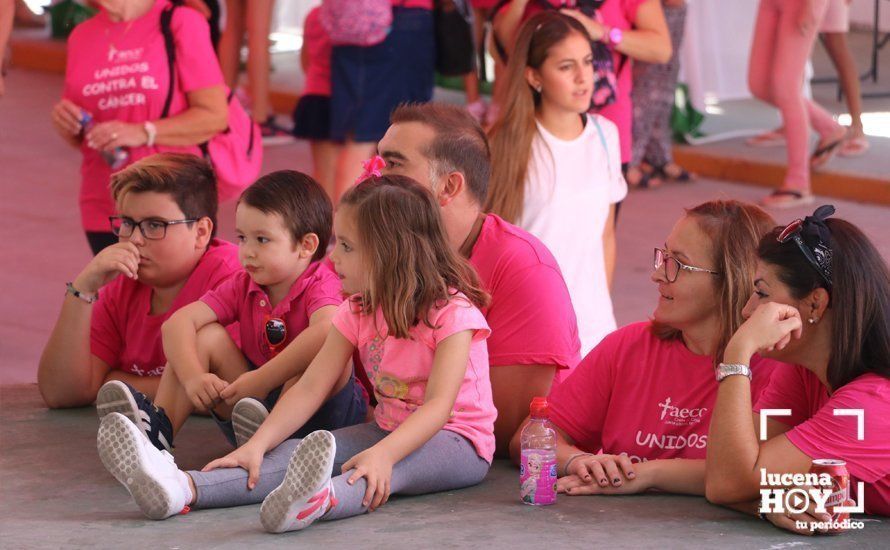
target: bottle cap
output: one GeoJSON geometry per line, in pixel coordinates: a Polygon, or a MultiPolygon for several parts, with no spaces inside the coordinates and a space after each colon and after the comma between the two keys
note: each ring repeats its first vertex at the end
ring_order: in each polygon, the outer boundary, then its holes
{"type": "Polygon", "coordinates": [[[534,397],[530,405],[530,413],[531,417],[536,418],[544,418],[548,417],[549,409],[549,404],[546,397],[534,397]]]}

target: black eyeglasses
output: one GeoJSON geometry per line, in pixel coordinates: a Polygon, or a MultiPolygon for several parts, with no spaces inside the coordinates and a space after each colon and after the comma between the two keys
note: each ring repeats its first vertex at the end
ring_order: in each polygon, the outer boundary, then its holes
{"type": "Polygon", "coordinates": [[[820,242],[814,249],[810,249],[803,240],[801,234],[804,222],[800,219],[796,219],[787,225],[780,233],[777,238],[778,242],[784,244],[790,240],[794,241],[810,265],[828,285],[829,291],[832,286],[830,265],[831,259],[831,252],[829,248],[825,246],[820,242]]]}
{"type": "Polygon", "coordinates": [[[663,266],[666,280],[671,283],[675,282],[681,269],[686,271],[695,272],[702,272],[709,273],[713,275],[720,275],[720,273],[712,270],[688,265],[683,263],[671,256],[663,249],[655,248],[653,266],[654,270],[657,270],[663,266]]]}
{"type": "Polygon", "coordinates": [[[168,226],[180,224],[190,224],[199,220],[193,219],[174,220],[168,221],[154,218],[150,218],[137,221],[128,217],[114,216],[109,218],[112,233],[117,236],[126,238],[131,237],[137,226],[145,239],[158,240],[165,238],[168,226]]]}
{"type": "Polygon", "coordinates": [[[272,318],[266,321],[264,333],[266,341],[272,351],[276,352],[278,347],[281,346],[286,339],[287,335],[287,331],[285,321],[279,318],[272,318]]]}

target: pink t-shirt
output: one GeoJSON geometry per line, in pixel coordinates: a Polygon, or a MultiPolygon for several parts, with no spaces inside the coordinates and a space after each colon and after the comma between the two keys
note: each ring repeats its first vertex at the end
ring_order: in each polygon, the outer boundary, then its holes
{"type": "Polygon", "coordinates": [[[197,300],[209,290],[217,287],[235,273],[241,269],[237,256],[237,247],[231,243],[214,239],[168,310],[164,314],[154,315],[150,313],[152,290],[149,286],[125,277],[120,276],[100,290],[100,298],[93,307],[91,322],[91,353],[104,361],[112,368],[142,376],[157,376],[163,373],[166,361],[162,345],[161,326],[176,310],[197,300]]]}
{"type": "Polygon", "coordinates": [[[792,427],[785,435],[790,442],[802,452],[813,459],[827,458],[845,460],[851,477],[851,489],[854,495],[859,481],[865,483],[864,505],[866,513],[890,516],[890,419],[890,380],[874,374],[864,374],[843,386],[830,395],[814,373],[798,365],[786,365],[776,371],[769,388],[756,403],[755,412],[765,409],[791,409],[791,416],[771,418],[792,427]],[[864,439],[858,440],[857,416],[835,416],[836,409],[859,409],[864,411],[864,439]]]}
{"type": "Polygon", "coordinates": [[[410,330],[410,338],[400,339],[389,336],[382,310],[378,309],[373,316],[361,314],[355,300],[361,297],[356,296],[342,303],[333,320],[333,325],[358,349],[363,367],[372,384],[377,403],[374,413],[377,424],[386,431],[394,431],[414,411],[423,404],[437,346],[443,340],[454,334],[467,330],[474,331],[466,370],[451,415],[443,428],[464,436],[473,444],[480,457],[491,463],[495,447],[494,422],[497,415],[492,396],[486,340],[490,332],[483,314],[459,292],[443,306],[430,310],[429,323],[438,328],[431,329],[422,321],[410,330]]]}
{"type": "MultiPolygon", "coordinates": [[[[718,389],[712,356],[695,355],[679,339],[661,340],[652,333],[652,322],[639,322],[619,329],[607,336],[581,362],[571,376],[550,392],[550,419],[585,451],[612,454],[627,453],[634,462],[670,458],[705,459],[709,425],[718,389]]],[[[758,396],[768,384],[773,371],[780,363],[758,357],[752,364],[753,376],[752,393],[758,396]]]]}
{"type": "Polygon", "coordinates": [[[339,306],[342,301],[340,279],[320,261],[311,264],[293,284],[286,297],[273,307],[264,289],[253,281],[247,272],[241,271],[217,288],[209,291],[200,300],[208,305],[218,317],[218,322],[224,326],[238,321],[240,326],[241,352],[257,367],[261,366],[274,356],[273,351],[267,342],[265,334],[265,325],[268,320],[278,318],[284,321],[286,328],[286,337],[279,350],[290,344],[309,324],[310,316],[323,306],[339,306]]]}
{"type": "MultiPolygon", "coordinates": [[[[632,152],[632,121],[633,111],[631,99],[631,93],[633,81],[631,68],[632,60],[618,52],[613,50],[613,60],[614,68],[617,74],[617,100],[610,105],[596,112],[615,123],[619,131],[621,151],[621,162],[626,163],[630,161],[632,152]]],[[[625,31],[633,28],[639,6],[647,0],[607,0],[597,12],[604,24],[625,31]]],[[[523,15],[522,21],[543,10],[537,0],[531,0],[523,15]]],[[[548,0],[550,4],[557,8],[565,7],[574,8],[578,3],[574,0],[548,0]]]]}
{"type": "Polygon", "coordinates": [[[580,344],[574,310],[568,290],[557,263],[547,248],[535,237],[493,214],[488,214],[468,259],[478,272],[484,288],[491,296],[491,303],[482,311],[493,333],[488,339],[489,359],[491,366],[528,365],[556,365],[565,375],[580,362],[580,344]]]}
{"type": "Polygon", "coordinates": [[[331,45],[329,36],[321,23],[320,16],[320,7],[316,7],[309,12],[304,23],[304,40],[303,47],[306,48],[309,61],[305,76],[303,95],[331,96],[331,45]]]}
{"type": "MultiPolygon", "coordinates": [[[[160,27],[160,14],[169,1],[157,0],[151,10],[143,16],[130,22],[112,22],[104,10],[75,28],[68,39],[68,59],[63,97],[91,113],[95,123],[117,120],[133,123],[155,120],[161,116],[169,85],[167,56],[160,27]]],[[[211,43],[207,21],[196,11],[188,8],[177,8],[171,23],[176,49],[176,90],[171,101],[170,116],[178,114],[188,109],[186,93],[223,84],[223,77],[211,43]]],[[[98,151],[92,149],[84,142],[81,147],[82,154],[80,203],[82,223],[87,231],[110,231],[107,217],[114,214],[115,208],[108,188],[111,170],[98,151]]],[[[143,146],[129,149],[129,163],[158,152],[171,151],[201,155],[199,147],[143,146]]]]}
{"type": "Polygon", "coordinates": [[[419,8],[423,9],[432,10],[433,8],[433,0],[391,0],[392,6],[398,8],[419,8]]]}

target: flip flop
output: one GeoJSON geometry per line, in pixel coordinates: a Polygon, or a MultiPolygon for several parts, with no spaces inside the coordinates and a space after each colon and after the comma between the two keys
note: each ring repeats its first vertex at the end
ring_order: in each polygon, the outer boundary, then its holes
{"type": "Polygon", "coordinates": [[[815,149],[810,158],[810,165],[811,169],[817,169],[826,165],[831,159],[846,139],[846,134],[835,140],[815,149]]]}
{"type": "Polygon", "coordinates": [[[811,204],[815,200],[811,193],[787,189],[780,189],[774,191],[769,195],[760,201],[760,206],[769,207],[777,209],[782,209],[811,204]]]}
{"type": "Polygon", "coordinates": [[[654,173],[665,181],[677,183],[687,183],[696,180],[696,175],[685,170],[682,166],[676,165],[679,170],[676,175],[672,176],[665,170],[666,166],[664,165],[655,169],[654,173]]]}
{"type": "Polygon", "coordinates": [[[869,150],[870,144],[865,136],[856,136],[845,140],[837,154],[843,157],[856,157],[861,156],[869,150]]]}
{"type": "Polygon", "coordinates": [[[629,189],[647,189],[659,187],[661,185],[663,180],[660,179],[657,170],[647,171],[639,169],[641,174],[640,178],[635,184],[626,179],[629,189]]]}
{"type": "Polygon", "coordinates": [[[746,145],[754,147],[777,147],[785,145],[785,136],[783,132],[778,130],[770,130],[751,137],[746,140],[746,145]]]}

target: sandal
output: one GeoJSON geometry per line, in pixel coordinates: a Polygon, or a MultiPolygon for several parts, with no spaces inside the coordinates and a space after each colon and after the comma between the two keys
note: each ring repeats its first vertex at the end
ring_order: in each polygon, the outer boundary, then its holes
{"type": "Polygon", "coordinates": [[[788,189],[780,189],[774,191],[769,195],[760,201],[760,206],[782,209],[810,204],[815,201],[812,193],[788,189]]]}
{"type": "Polygon", "coordinates": [[[774,130],[770,130],[751,137],[746,140],[746,145],[754,147],[777,147],[785,145],[786,139],[782,128],[774,130]]]}
{"type": "Polygon", "coordinates": [[[870,143],[865,136],[859,135],[861,136],[852,137],[844,141],[838,153],[839,156],[846,157],[856,157],[861,156],[867,152],[870,147],[870,143]]]}
{"type": "Polygon", "coordinates": [[[629,174],[631,170],[636,170],[641,174],[638,180],[634,182],[625,174],[625,179],[630,189],[646,189],[659,187],[661,185],[662,181],[657,170],[644,170],[638,166],[634,168],[629,168],[627,172],[629,174]]]}
{"type": "Polygon", "coordinates": [[[842,136],[830,142],[816,148],[812,154],[810,160],[810,165],[811,169],[817,169],[826,165],[831,159],[846,139],[846,130],[842,136]]]}
{"type": "Polygon", "coordinates": [[[684,169],[683,167],[676,164],[669,164],[667,165],[663,165],[655,169],[655,173],[664,181],[678,183],[688,183],[696,179],[697,175],[684,169]],[[676,171],[672,174],[667,171],[668,166],[676,167],[676,171]]]}

